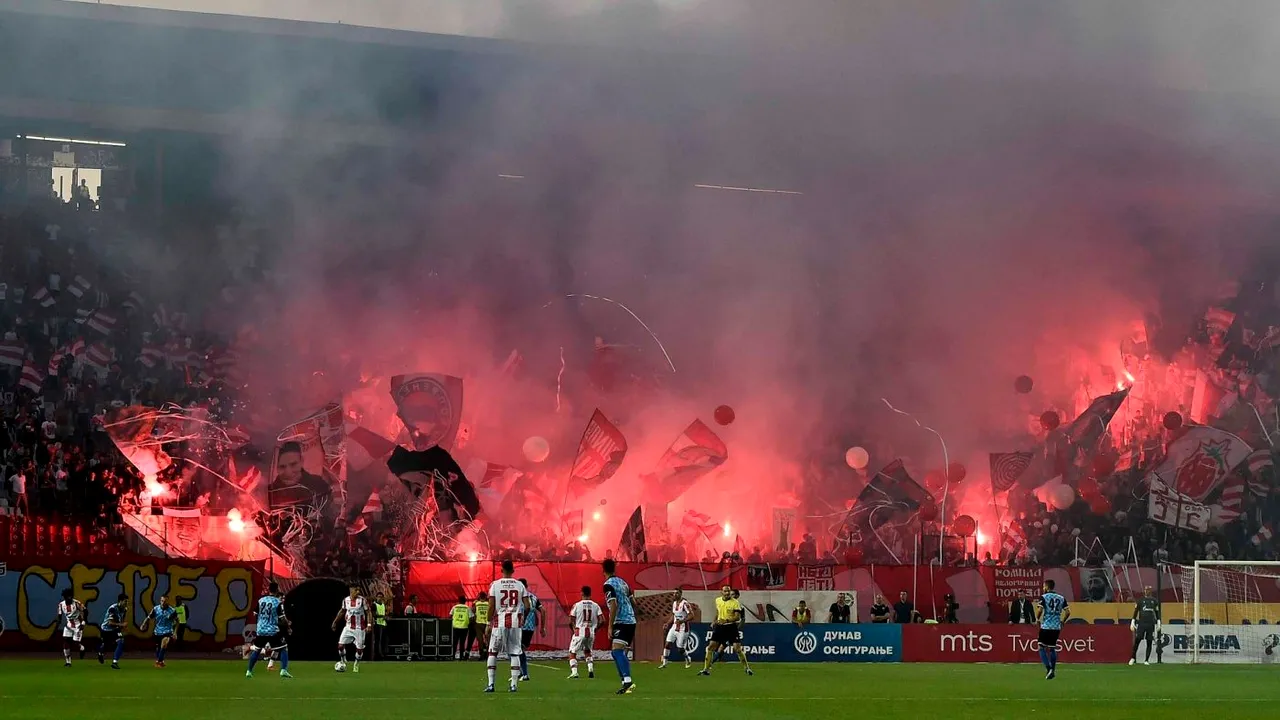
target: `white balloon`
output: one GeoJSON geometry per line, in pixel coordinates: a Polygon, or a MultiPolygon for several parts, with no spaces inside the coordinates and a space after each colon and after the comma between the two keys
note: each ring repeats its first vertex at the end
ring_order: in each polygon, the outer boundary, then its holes
{"type": "Polygon", "coordinates": [[[1056,524],[1054,524],[1050,526],[1050,531],[1053,533],[1057,533],[1060,527],[1056,524]]]}
{"type": "Polygon", "coordinates": [[[865,468],[869,462],[869,452],[860,446],[856,446],[848,449],[845,454],[845,459],[848,466],[854,469],[860,470],[865,468]]]}
{"type": "Polygon", "coordinates": [[[1125,522],[1127,519],[1127,513],[1123,511],[1119,511],[1115,513],[1115,518],[1117,522],[1125,522]]]}
{"type": "Polygon", "coordinates": [[[1039,529],[1043,527],[1043,522],[1038,520],[1033,523],[1033,527],[1039,529]]]}
{"type": "Polygon", "coordinates": [[[1074,489],[1067,485],[1064,484],[1055,486],[1049,493],[1050,505],[1057,510],[1067,510],[1075,501],[1076,494],[1074,489]]]}
{"type": "Polygon", "coordinates": [[[540,463],[544,461],[549,457],[550,451],[550,447],[548,442],[545,438],[538,436],[532,436],[525,441],[522,448],[523,453],[526,459],[534,463],[540,463]]]}
{"type": "Polygon", "coordinates": [[[1078,528],[1074,528],[1071,533],[1073,537],[1079,537],[1082,531],[1078,528]]]}

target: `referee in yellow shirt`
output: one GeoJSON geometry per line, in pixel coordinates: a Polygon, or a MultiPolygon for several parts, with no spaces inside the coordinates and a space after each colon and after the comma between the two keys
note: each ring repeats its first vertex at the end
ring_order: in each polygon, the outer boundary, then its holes
{"type": "Polygon", "coordinates": [[[722,588],[721,597],[716,598],[716,618],[712,628],[712,635],[705,652],[704,667],[698,675],[710,676],[711,665],[716,654],[722,647],[731,644],[747,675],[754,675],[742,646],[739,625],[744,618],[744,611],[739,601],[732,597],[732,589],[727,585],[722,588]]]}

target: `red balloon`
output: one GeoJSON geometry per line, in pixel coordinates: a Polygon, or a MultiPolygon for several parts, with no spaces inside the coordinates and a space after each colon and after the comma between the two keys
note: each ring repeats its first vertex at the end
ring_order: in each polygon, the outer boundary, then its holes
{"type": "Polygon", "coordinates": [[[1177,430],[1182,427],[1184,420],[1182,416],[1177,412],[1172,411],[1165,414],[1163,418],[1163,426],[1167,429],[1171,431],[1177,430]]]}
{"type": "Polygon", "coordinates": [[[926,473],[924,479],[924,485],[926,489],[941,491],[946,484],[947,480],[943,472],[939,470],[931,470],[926,473]]]}
{"type": "Polygon", "coordinates": [[[947,467],[947,474],[948,478],[951,483],[960,483],[967,475],[967,470],[964,465],[958,462],[952,462],[947,467]]]}
{"type": "Polygon", "coordinates": [[[1061,423],[1061,419],[1056,411],[1049,410],[1044,412],[1040,417],[1040,422],[1043,428],[1048,431],[1052,431],[1058,428],[1061,423]]]}
{"type": "Polygon", "coordinates": [[[1014,384],[1015,392],[1019,394],[1027,394],[1032,391],[1034,384],[1033,380],[1030,376],[1024,375],[1016,377],[1014,384]]]}
{"type": "Polygon", "coordinates": [[[719,425],[726,426],[735,421],[736,414],[732,407],[725,405],[719,405],[714,412],[714,419],[719,425]]]}
{"type": "Polygon", "coordinates": [[[931,504],[921,506],[919,515],[922,522],[931,522],[937,519],[938,515],[938,510],[936,506],[931,504]]]}
{"type": "Polygon", "coordinates": [[[952,531],[957,535],[964,537],[970,537],[976,530],[976,521],[971,516],[965,515],[961,515],[952,523],[952,531]]]}

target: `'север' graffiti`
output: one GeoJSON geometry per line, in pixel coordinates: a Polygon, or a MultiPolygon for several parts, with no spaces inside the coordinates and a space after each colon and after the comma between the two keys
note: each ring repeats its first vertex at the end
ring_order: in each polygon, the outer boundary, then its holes
{"type": "Polygon", "coordinates": [[[187,641],[202,649],[217,649],[241,633],[265,569],[261,563],[233,563],[206,561],[123,558],[108,558],[79,562],[70,559],[42,560],[7,559],[7,572],[0,576],[0,616],[7,631],[0,638],[0,650],[38,649],[57,634],[57,607],[62,590],[69,587],[88,609],[87,637],[95,638],[104,612],[122,592],[131,599],[126,632],[129,637],[143,637],[137,627],[163,595],[168,595],[171,605],[182,599],[187,607],[188,624],[187,641]]]}

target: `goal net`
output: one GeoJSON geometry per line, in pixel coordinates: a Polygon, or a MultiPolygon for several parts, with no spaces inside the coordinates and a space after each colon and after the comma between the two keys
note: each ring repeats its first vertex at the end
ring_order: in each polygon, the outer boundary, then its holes
{"type": "Polygon", "coordinates": [[[1254,663],[1267,664],[1280,661],[1280,625],[1275,624],[1280,617],[1280,562],[1260,561],[1197,561],[1193,567],[1183,567],[1180,575],[1184,601],[1185,624],[1164,625],[1163,661],[1202,663],[1254,663]]]}

